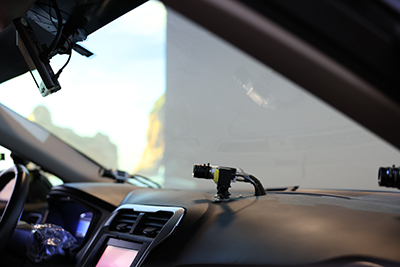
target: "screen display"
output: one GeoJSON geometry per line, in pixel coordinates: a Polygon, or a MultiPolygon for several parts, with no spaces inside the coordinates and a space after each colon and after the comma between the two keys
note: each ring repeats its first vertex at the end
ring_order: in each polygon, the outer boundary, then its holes
{"type": "Polygon", "coordinates": [[[136,256],[138,252],[137,250],[122,248],[109,245],[108,244],[102,255],[96,266],[97,267],[129,267],[132,263],[136,256]]]}
{"type": "Polygon", "coordinates": [[[91,222],[93,215],[93,213],[91,212],[85,212],[80,215],[80,218],[77,227],[75,235],[77,237],[83,238],[86,234],[91,222]]]}

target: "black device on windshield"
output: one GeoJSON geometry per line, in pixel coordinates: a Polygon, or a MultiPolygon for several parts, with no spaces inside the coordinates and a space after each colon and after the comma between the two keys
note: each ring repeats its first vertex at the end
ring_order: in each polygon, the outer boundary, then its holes
{"type": "Polygon", "coordinates": [[[33,30],[26,19],[21,17],[16,19],[13,21],[16,29],[17,37],[17,45],[22,54],[40,92],[43,97],[58,91],[61,87],[57,79],[58,77],[54,73],[50,65],[50,62],[43,48],[38,41],[36,36],[33,30]]]}

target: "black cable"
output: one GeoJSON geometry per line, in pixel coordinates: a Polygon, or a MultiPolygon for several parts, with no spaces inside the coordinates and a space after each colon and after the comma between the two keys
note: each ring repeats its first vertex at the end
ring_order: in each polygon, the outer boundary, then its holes
{"type": "Polygon", "coordinates": [[[68,43],[68,47],[67,52],[68,50],[69,54],[68,58],[66,62],[59,70],[56,74],[55,73],[54,79],[57,80],[61,73],[68,64],[69,63],[72,56],[72,42],[68,39],[66,37],[66,39],[68,43]]]}
{"type": "Polygon", "coordinates": [[[51,5],[50,3],[53,3],[53,9],[55,10],[57,17],[58,24],[57,27],[57,33],[53,41],[46,52],[45,55],[48,59],[49,56],[56,47],[61,37],[63,24],[62,23],[62,18],[61,13],[58,7],[56,0],[49,0],[49,10],[50,19],[52,22],[51,9],[51,5]]]}
{"type": "Polygon", "coordinates": [[[254,186],[255,192],[255,196],[256,196],[266,195],[266,192],[261,183],[255,176],[251,175],[245,175],[239,174],[235,176],[238,176],[244,178],[243,182],[247,182],[252,184],[254,186]]]}
{"type": "Polygon", "coordinates": [[[68,58],[66,62],[59,70],[55,75],[54,78],[55,79],[57,80],[59,77],[61,73],[68,64],[70,61],[72,54],[72,49],[69,54],[68,58]]]}
{"type": "Polygon", "coordinates": [[[154,185],[158,188],[161,188],[161,185],[142,175],[136,174],[132,175],[131,174],[129,178],[134,178],[138,179],[139,178],[145,180],[145,182],[148,186],[150,182],[152,184],[154,185]]]}
{"type": "MultiPolygon", "coordinates": [[[[57,5],[56,0],[52,0],[54,7],[54,9],[56,12],[58,22],[57,26],[52,19],[51,13],[52,15],[51,8],[52,6],[50,0],[48,5],[49,9],[50,20],[54,27],[58,28],[56,36],[49,48],[48,56],[55,49],[50,49],[55,41],[57,42],[53,46],[57,45],[62,35],[66,39],[68,43],[68,47],[66,51],[68,51],[69,55],[67,60],[65,64],[61,67],[57,73],[55,74],[54,79],[57,80],[64,69],[69,63],[72,56],[72,47],[73,47],[72,43],[67,37],[62,34],[62,18],[60,10],[57,5]]],[[[45,17],[43,15],[38,13],[39,12],[31,11],[43,17],[45,17]]],[[[66,14],[69,16],[68,14],[64,12],[66,14]]]]}
{"type": "Polygon", "coordinates": [[[117,180],[117,182],[127,182],[131,184],[135,184],[127,179],[131,179],[142,184],[151,188],[162,188],[159,184],[144,176],[139,174],[131,175],[123,171],[119,171],[114,169],[107,169],[100,167],[99,172],[100,176],[105,177],[111,178],[117,180]]]}
{"type": "MultiPolygon", "coordinates": [[[[49,17],[42,14],[32,9],[29,10],[29,12],[31,12],[47,20],[49,20],[49,22],[40,21],[41,25],[42,24],[53,26],[56,28],[56,33],[54,35],[58,34],[57,33],[57,29],[58,27],[51,18],[51,9],[49,8],[48,14],[50,15],[50,19],[49,17]]],[[[62,13],[63,13],[69,17],[71,16],[67,13],[61,10],[59,11],[62,13]]],[[[39,6],[37,7],[44,11],[42,12],[47,12],[41,7],[39,6]]],[[[51,5],[45,4],[43,2],[43,5],[50,7],[51,7],[51,5]]],[[[54,31],[49,31],[52,33],[54,33],[54,31]]]]}
{"type": "MultiPolygon", "coordinates": [[[[53,5],[50,4],[42,3],[36,3],[34,4],[43,10],[45,10],[42,6],[48,7],[53,5]]],[[[69,18],[70,16],[70,14],[60,9],[60,12],[68,16],[69,18]]],[[[32,11],[31,9],[30,11],[32,11]]]]}
{"type": "Polygon", "coordinates": [[[258,196],[262,195],[266,195],[265,189],[263,187],[261,183],[255,176],[251,175],[249,175],[249,178],[252,179],[252,180],[255,185],[255,191],[256,191],[255,195],[258,196]]]}
{"type": "Polygon", "coordinates": [[[138,179],[139,178],[133,177],[128,177],[127,179],[122,182],[125,182],[129,184],[141,187],[155,188],[154,187],[146,182],[143,181],[138,179]]]}

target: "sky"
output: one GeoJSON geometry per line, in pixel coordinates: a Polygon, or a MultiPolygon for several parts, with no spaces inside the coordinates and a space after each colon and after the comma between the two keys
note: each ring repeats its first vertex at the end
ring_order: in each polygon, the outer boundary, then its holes
{"type": "MultiPolygon", "coordinates": [[[[165,93],[166,81],[165,67],[166,63],[165,55],[166,37],[166,9],[160,2],[150,1],[90,35],[86,41],[80,43],[96,55],[91,58],[86,58],[73,51],[71,60],[60,76],[59,80],[62,90],[43,98],[40,94],[32,78],[28,73],[0,85],[2,92],[1,102],[25,117],[29,116],[34,108],[38,105],[43,105],[51,110],[53,123],[58,126],[73,129],[78,135],[90,137],[99,132],[109,136],[112,142],[119,146],[120,168],[129,171],[133,170],[140,159],[147,142],[146,138],[149,116],[155,102],[165,93]]],[[[67,61],[67,55],[53,57],[50,63],[55,73],[67,61]]]]}

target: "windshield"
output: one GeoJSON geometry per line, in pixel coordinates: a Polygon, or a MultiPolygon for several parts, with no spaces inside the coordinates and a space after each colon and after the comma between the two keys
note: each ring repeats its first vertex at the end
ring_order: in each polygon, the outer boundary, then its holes
{"type": "MultiPolygon", "coordinates": [[[[193,165],[207,163],[223,166],[239,167],[259,178],[265,187],[301,186],[307,188],[358,189],[384,190],[377,185],[377,171],[380,166],[389,166],[400,161],[399,151],[281,75],[235,48],[156,1],[150,1],[90,35],[84,45],[96,54],[89,60],[75,53],[59,79],[62,90],[44,98],[39,94],[29,73],[1,84],[2,95],[1,103],[48,130],[106,168],[116,168],[149,177],[167,188],[216,188],[210,181],[194,180],[191,176],[193,165]]],[[[67,60],[65,56],[56,56],[51,62],[54,69],[60,68],[67,60]]]]}

